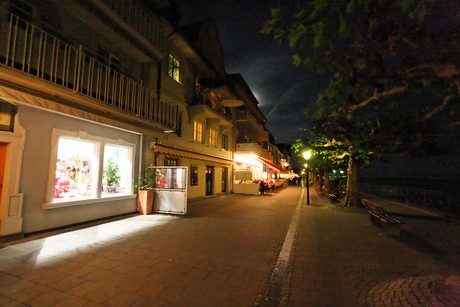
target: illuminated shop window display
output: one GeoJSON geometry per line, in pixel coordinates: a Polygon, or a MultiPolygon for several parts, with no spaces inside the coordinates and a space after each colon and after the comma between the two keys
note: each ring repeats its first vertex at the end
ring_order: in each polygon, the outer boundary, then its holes
{"type": "Polygon", "coordinates": [[[55,167],[54,175],[52,202],[61,202],[78,200],[93,199],[116,196],[121,195],[132,194],[133,160],[134,145],[122,144],[124,145],[113,144],[108,140],[92,136],[86,135],[86,139],[66,135],[61,132],[57,135],[55,167]]]}
{"type": "Polygon", "coordinates": [[[54,184],[54,199],[82,198],[96,197],[94,181],[98,178],[94,175],[97,174],[96,144],[91,142],[75,140],[64,138],[59,138],[58,151],[56,165],[56,174],[54,184]]]}

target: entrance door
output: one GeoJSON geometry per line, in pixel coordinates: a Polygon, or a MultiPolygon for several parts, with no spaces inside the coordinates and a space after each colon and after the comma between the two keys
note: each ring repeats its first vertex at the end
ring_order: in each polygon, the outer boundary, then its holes
{"type": "Polygon", "coordinates": [[[215,169],[211,166],[206,166],[206,196],[214,195],[213,194],[213,171],[215,169]]]}
{"type": "Polygon", "coordinates": [[[15,120],[14,133],[7,132],[0,134],[0,237],[20,233],[22,232],[22,211],[23,194],[19,193],[20,177],[20,173],[24,147],[24,135],[26,130],[15,120]]]}
{"type": "Polygon", "coordinates": [[[4,179],[5,165],[6,155],[7,143],[0,143],[0,201],[1,199],[1,198],[3,190],[4,179]]]}
{"type": "Polygon", "coordinates": [[[223,167],[222,170],[222,193],[227,192],[228,173],[228,169],[227,167],[223,167]]]}

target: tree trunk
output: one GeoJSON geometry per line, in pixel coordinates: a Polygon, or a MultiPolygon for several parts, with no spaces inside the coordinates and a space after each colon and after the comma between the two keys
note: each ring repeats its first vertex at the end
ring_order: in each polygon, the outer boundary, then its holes
{"type": "Polygon", "coordinates": [[[346,192],[346,196],[343,205],[346,206],[351,206],[355,207],[357,206],[361,206],[361,203],[358,183],[360,170],[361,170],[361,164],[354,159],[354,155],[351,154],[348,161],[347,179],[346,192]]]}
{"type": "Polygon", "coordinates": [[[325,169],[323,176],[324,174],[324,178],[323,185],[324,186],[326,191],[329,191],[330,189],[330,188],[329,171],[326,171],[325,169]]]}

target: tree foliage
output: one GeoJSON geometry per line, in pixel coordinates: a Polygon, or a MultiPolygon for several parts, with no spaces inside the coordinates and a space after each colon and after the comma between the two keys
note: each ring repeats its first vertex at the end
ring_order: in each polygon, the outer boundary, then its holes
{"type": "Polygon", "coordinates": [[[393,1],[371,0],[310,0],[296,1],[297,9],[293,16],[284,16],[281,9],[272,9],[272,18],[265,23],[263,32],[272,34],[275,41],[288,44],[294,50],[293,63],[316,73],[326,74],[330,77],[328,85],[318,96],[314,108],[306,113],[315,123],[313,131],[325,143],[338,142],[347,148],[345,155],[329,152],[333,155],[347,157],[349,164],[349,180],[347,204],[356,204],[359,196],[356,184],[359,169],[384,153],[393,152],[422,152],[433,153],[437,147],[435,135],[439,128],[439,122],[434,121],[441,116],[449,124],[458,125],[458,112],[460,85],[459,63],[460,21],[457,16],[460,6],[455,0],[406,0],[393,1]]]}

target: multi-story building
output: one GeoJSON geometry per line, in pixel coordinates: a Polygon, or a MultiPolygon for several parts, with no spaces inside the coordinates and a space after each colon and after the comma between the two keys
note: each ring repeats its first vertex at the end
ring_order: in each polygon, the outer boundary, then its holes
{"type": "Polygon", "coordinates": [[[279,178],[279,174],[287,173],[286,166],[281,160],[286,160],[280,150],[276,147],[274,138],[265,126],[266,118],[258,106],[259,102],[252,92],[250,88],[240,74],[233,74],[228,76],[233,90],[245,103],[237,108],[235,121],[236,129],[235,172],[234,193],[257,194],[259,193],[258,181],[263,180],[279,178]]]}
{"type": "Polygon", "coordinates": [[[176,52],[181,63],[182,71],[180,82],[176,85],[181,88],[174,93],[168,88],[163,91],[163,95],[170,95],[182,98],[185,108],[182,113],[181,128],[174,133],[160,136],[152,142],[155,155],[153,165],[188,165],[191,174],[188,189],[188,198],[194,198],[215,195],[232,191],[231,181],[233,170],[233,146],[234,142],[232,106],[236,101],[226,85],[223,55],[215,24],[212,20],[208,20],[180,28],[170,36],[172,41],[178,48],[176,52]]]}
{"type": "MultiPolygon", "coordinates": [[[[232,111],[226,104],[235,102],[223,85],[225,77],[222,53],[213,22],[207,22],[177,31],[170,21],[155,14],[156,6],[147,7],[136,0],[119,1],[115,0],[59,0],[41,1],[5,0],[0,2],[0,121],[1,177],[0,236],[34,232],[137,211],[135,184],[148,165],[188,165],[190,170],[189,198],[213,195],[231,191],[231,185],[234,141],[232,111]]],[[[161,6],[169,1],[156,1],[161,6]]]]}
{"type": "Polygon", "coordinates": [[[135,183],[150,166],[187,166],[190,174],[187,181],[188,198],[206,197],[234,191],[234,180],[241,177],[241,156],[255,152],[261,165],[252,178],[282,171],[279,155],[265,128],[265,118],[257,105],[257,101],[240,75],[226,75],[222,50],[214,21],[209,20],[181,28],[177,27],[177,16],[167,0],[149,1],[125,0],[50,0],[46,1],[0,0],[0,236],[40,231],[138,211],[135,183]]]}

